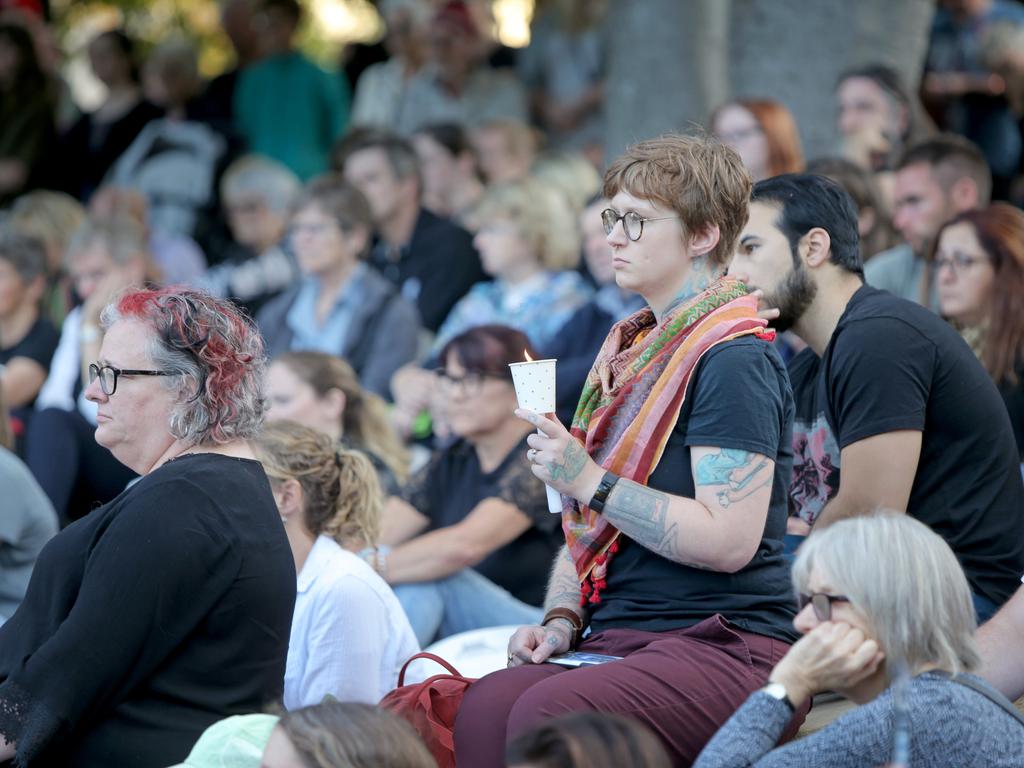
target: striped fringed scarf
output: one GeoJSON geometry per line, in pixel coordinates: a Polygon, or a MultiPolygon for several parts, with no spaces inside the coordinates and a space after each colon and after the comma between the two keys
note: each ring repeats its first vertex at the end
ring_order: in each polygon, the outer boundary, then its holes
{"type": "MultiPolygon", "coordinates": [[[[757,301],[738,280],[722,277],[700,294],[674,310],[658,325],[651,308],[647,307],[614,325],[605,341],[587,379],[570,431],[599,465],[616,474],[645,485],[661,457],[665,445],[677,421],[690,379],[703,355],[715,345],[747,334],[772,339],[775,332],[765,331],[766,321],[757,317],[757,301]]],[[[563,531],[581,583],[582,603],[599,603],[611,557],[617,552],[619,531],[600,514],[563,495],[563,531]]]]}

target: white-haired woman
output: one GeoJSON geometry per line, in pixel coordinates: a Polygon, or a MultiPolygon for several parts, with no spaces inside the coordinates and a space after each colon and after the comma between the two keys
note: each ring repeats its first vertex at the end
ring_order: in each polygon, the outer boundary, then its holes
{"type": "Polygon", "coordinates": [[[247,446],[263,424],[263,347],[255,327],[230,304],[192,290],[131,290],[102,312],[103,343],[90,369],[86,396],[98,406],[95,439],[142,479],[52,539],[40,553],[22,605],[0,630],[0,761],[16,755],[17,765],[146,767],[179,763],[203,731],[219,718],[257,710],[281,694],[296,585],[295,566],[266,474],[247,446]]]}
{"type": "Polygon", "coordinates": [[[842,521],[808,538],[798,552],[792,579],[802,607],[793,623],[803,636],[773,670],[766,687],[754,693],[712,739],[696,761],[695,768],[829,766],[836,768],[890,764],[989,768],[1019,766],[1024,752],[1024,725],[1008,700],[972,673],[980,661],[973,637],[975,622],[970,588],[953,552],[940,536],[910,516],[892,513],[842,521]],[[775,750],[774,746],[794,711],[815,693],[835,690],[860,705],[823,729],[775,750]]]}
{"type": "Polygon", "coordinates": [[[233,162],[225,172],[220,185],[221,200],[235,245],[228,247],[226,258],[219,264],[207,270],[202,282],[203,288],[221,297],[230,298],[253,314],[269,299],[290,286],[299,276],[298,263],[285,245],[290,207],[301,188],[301,182],[291,170],[277,161],[257,155],[246,155],[233,162]]]}

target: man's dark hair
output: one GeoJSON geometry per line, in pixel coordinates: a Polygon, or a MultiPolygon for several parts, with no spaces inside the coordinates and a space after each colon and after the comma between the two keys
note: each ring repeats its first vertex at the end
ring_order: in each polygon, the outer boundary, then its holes
{"type": "Polygon", "coordinates": [[[776,225],[787,236],[795,259],[800,239],[813,228],[823,228],[830,236],[830,261],[853,273],[863,276],[863,262],[860,254],[857,211],[851,197],[839,184],[823,176],[811,174],[784,174],[755,183],[750,201],[777,206],[780,210],[776,225]]]}
{"type": "Polygon", "coordinates": [[[930,167],[942,186],[946,189],[958,180],[966,177],[974,181],[979,194],[978,207],[985,207],[990,202],[992,183],[991,171],[983,154],[974,143],[959,135],[948,133],[943,133],[911,145],[898,160],[896,169],[901,170],[913,165],[925,164],[930,167]]]}
{"type": "Polygon", "coordinates": [[[878,87],[903,106],[909,109],[912,105],[910,91],[905,85],[903,79],[896,70],[884,64],[874,63],[867,65],[851,68],[842,72],[835,83],[837,88],[847,80],[853,78],[861,78],[873,81],[878,87]]]}
{"type": "Polygon", "coordinates": [[[272,11],[280,14],[286,18],[292,23],[297,26],[301,20],[302,16],[302,7],[298,0],[262,0],[258,7],[259,11],[264,12],[272,11]]]}
{"type": "Polygon", "coordinates": [[[470,142],[468,133],[459,123],[433,123],[421,126],[415,130],[415,135],[423,135],[430,138],[453,156],[457,156],[465,152],[472,152],[473,148],[470,142]]]}
{"type": "Polygon", "coordinates": [[[334,170],[343,172],[346,161],[355,153],[367,149],[382,149],[396,178],[404,179],[414,175],[418,184],[418,188],[422,191],[422,176],[419,160],[411,141],[391,131],[384,129],[363,127],[354,129],[343,136],[335,143],[331,153],[331,165],[334,170]]]}

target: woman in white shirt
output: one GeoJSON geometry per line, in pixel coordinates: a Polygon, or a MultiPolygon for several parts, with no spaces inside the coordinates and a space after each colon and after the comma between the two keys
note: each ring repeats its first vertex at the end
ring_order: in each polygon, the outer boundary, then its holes
{"type": "Polygon", "coordinates": [[[411,627],[392,589],[355,553],[376,544],[382,501],[380,487],[371,462],[359,452],[336,447],[328,435],[289,421],[268,424],[253,447],[268,476],[294,556],[297,574],[297,594],[286,666],[284,704],[288,710],[319,703],[328,695],[340,701],[375,703],[395,686],[401,665],[419,649],[411,627]]]}

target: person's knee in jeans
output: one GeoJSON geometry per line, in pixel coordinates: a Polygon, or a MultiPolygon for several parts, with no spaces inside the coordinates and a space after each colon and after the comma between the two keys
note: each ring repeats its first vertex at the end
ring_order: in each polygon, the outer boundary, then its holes
{"type": "Polygon", "coordinates": [[[403,608],[421,647],[425,648],[437,637],[444,615],[444,599],[438,587],[438,582],[431,581],[393,585],[393,590],[403,608]]]}

